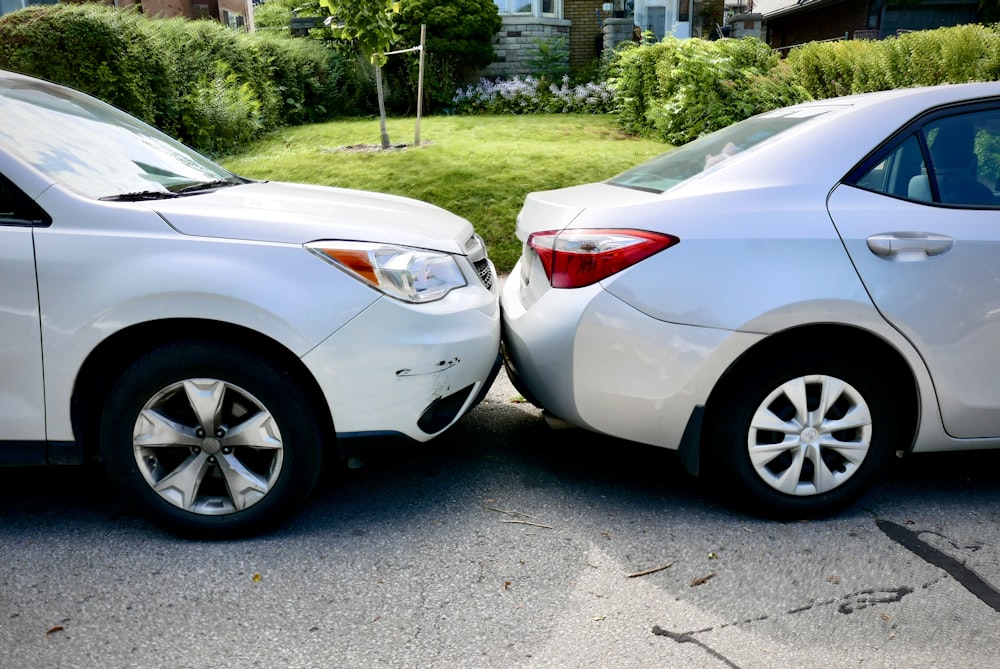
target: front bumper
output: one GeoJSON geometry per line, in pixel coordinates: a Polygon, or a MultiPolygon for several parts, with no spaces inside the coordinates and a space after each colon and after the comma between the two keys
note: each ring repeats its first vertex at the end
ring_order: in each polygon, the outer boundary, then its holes
{"type": "Polygon", "coordinates": [[[381,435],[399,435],[425,442],[448,428],[478,402],[496,376],[500,337],[499,310],[495,295],[479,287],[454,291],[441,301],[413,306],[386,297],[379,300],[302,358],[317,380],[328,403],[338,437],[346,438],[381,435]]]}

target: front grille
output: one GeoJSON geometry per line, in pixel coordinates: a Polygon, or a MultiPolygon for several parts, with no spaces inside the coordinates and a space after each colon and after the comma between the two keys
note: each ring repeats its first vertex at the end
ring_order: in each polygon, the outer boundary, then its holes
{"type": "Polygon", "coordinates": [[[493,269],[491,264],[488,259],[485,244],[479,235],[474,234],[465,242],[465,250],[469,260],[473,265],[475,270],[484,286],[492,292],[493,290],[493,269]]]}
{"type": "Polygon", "coordinates": [[[486,258],[478,261],[474,262],[474,267],[481,281],[488,290],[493,291],[493,273],[490,263],[486,258]]]}

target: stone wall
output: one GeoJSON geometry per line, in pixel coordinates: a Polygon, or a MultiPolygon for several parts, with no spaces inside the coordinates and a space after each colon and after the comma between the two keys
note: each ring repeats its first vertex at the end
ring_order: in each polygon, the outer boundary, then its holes
{"type": "Polygon", "coordinates": [[[602,30],[602,50],[612,50],[620,43],[632,40],[635,28],[633,17],[628,18],[608,19],[604,19],[602,30]]]}
{"type": "Polygon", "coordinates": [[[752,37],[763,40],[765,36],[764,33],[764,21],[763,14],[753,13],[751,14],[737,14],[733,15],[729,23],[732,29],[731,37],[735,38],[752,37]]]}
{"type": "Polygon", "coordinates": [[[497,59],[483,71],[482,76],[489,78],[532,75],[532,69],[528,62],[538,57],[537,40],[552,40],[560,38],[570,41],[571,21],[566,19],[541,18],[529,16],[504,16],[501,29],[495,38],[493,46],[497,59]]]}

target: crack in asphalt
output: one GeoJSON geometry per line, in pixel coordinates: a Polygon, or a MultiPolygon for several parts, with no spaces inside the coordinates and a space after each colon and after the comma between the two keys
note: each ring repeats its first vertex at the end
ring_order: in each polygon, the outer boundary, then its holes
{"type": "MultiPolygon", "coordinates": [[[[665,630],[654,624],[651,632],[655,635],[668,637],[679,643],[693,643],[700,647],[712,656],[733,669],[741,669],[737,665],[721,654],[706,644],[696,639],[691,635],[699,632],[678,633],[665,630]]],[[[708,630],[699,630],[702,631],[710,631],[708,630]]]]}
{"type": "MultiPolygon", "coordinates": [[[[985,604],[1000,614],[1000,592],[962,562],[938,549],[923,540],[920,535],[926,533],[941,537],[957,550],[980,550],[980,545],[960,546],[942,534],[930,531],[914,531],[888,520],[876,519],[876,525],[888,537],[926,562],[943,570],[985,604]]],[[[846,615],[875,605],[896,603],[915,591],[912,587],[902,586],[897,588],[861,590],[842,597],[816,602],[786,611],[785,614],[798,614],[818,607],[838,604],[838,611],[846,615]]],[[[654,635],[667,637],[678,643],[694,643],[715,658],[734,669],[740,669],[737,665],[707,644],[696,639],[695,635],[719,630],[729,627],[768,620],[771,616],[764,615],[687,632],[674,632],[654,625],[651,630],[654,635]]],[[[932,585],[925,584],[923,590],[932,585]]]]}
{"type": "MultiPolygon", "coordinates": [[[[943,570],[985,604],[1000,614],[1000,592],[962,562],[927,543],[919,537],[922,532],[916,532],[896,523],[886,520],[876,519],[877,526],[888,537],[928,563],[943,570]]],[[[973,546],[971,550],[978,550],[979,546],[973,546]]],[[[959,547],[949,540],[952,546],[959,547]]]]}
{"type": "MultiPolygon", "coordinates": [[[[913,588],[906,586],[896,588],[878,589],[866,589],[851,593],[838,598],[812,602],[806,605],[785,611],[782,615],[799,614],[822,606],[838,605],[837,611],[846,615],[880,604],[898,603],[905,596],[914,592],[913,588]]],[[[735,669],[740,669],[737,665],[717,651],[694,637],[696,635],[742,625],[769,620],[773,616],[767,615],[754,617],[705,628],[684,632],[676,632],[664,629],[657,625],[653,626],[651,631],[654,635],[667,637],[679,643],[694,643],[716,658],[735,669]]]]}

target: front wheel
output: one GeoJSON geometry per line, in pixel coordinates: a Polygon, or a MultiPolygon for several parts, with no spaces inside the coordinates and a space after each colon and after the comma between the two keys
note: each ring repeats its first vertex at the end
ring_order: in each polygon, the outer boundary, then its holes
{"type": "Polygon", "coordinates": [[[858,498],[887,464],[897,441],[897,415],[891,386],[861,362],[832,355],[823,359],[794,358],[753,365],[742,371],[736,380],[727,384],[710,411],[706,427],[707,469],[713,473],[720,492],[738,507],[774,517],[812,517],[830,514],[858,498]]]}
{"type": "Polygon", "coordinates": [[[156,349],[135,361],[111,389],[101,421],[101,450],[108,472],[127,497],[156,522],[177,533],[206,539],[242,536],[265,531],[288,515],[307,495],[317,480],[321,464],[322,445],[321,430],[310,402],[284,370],[252,353],[236,348],[204,343],[179,343],[156,349]]]}

